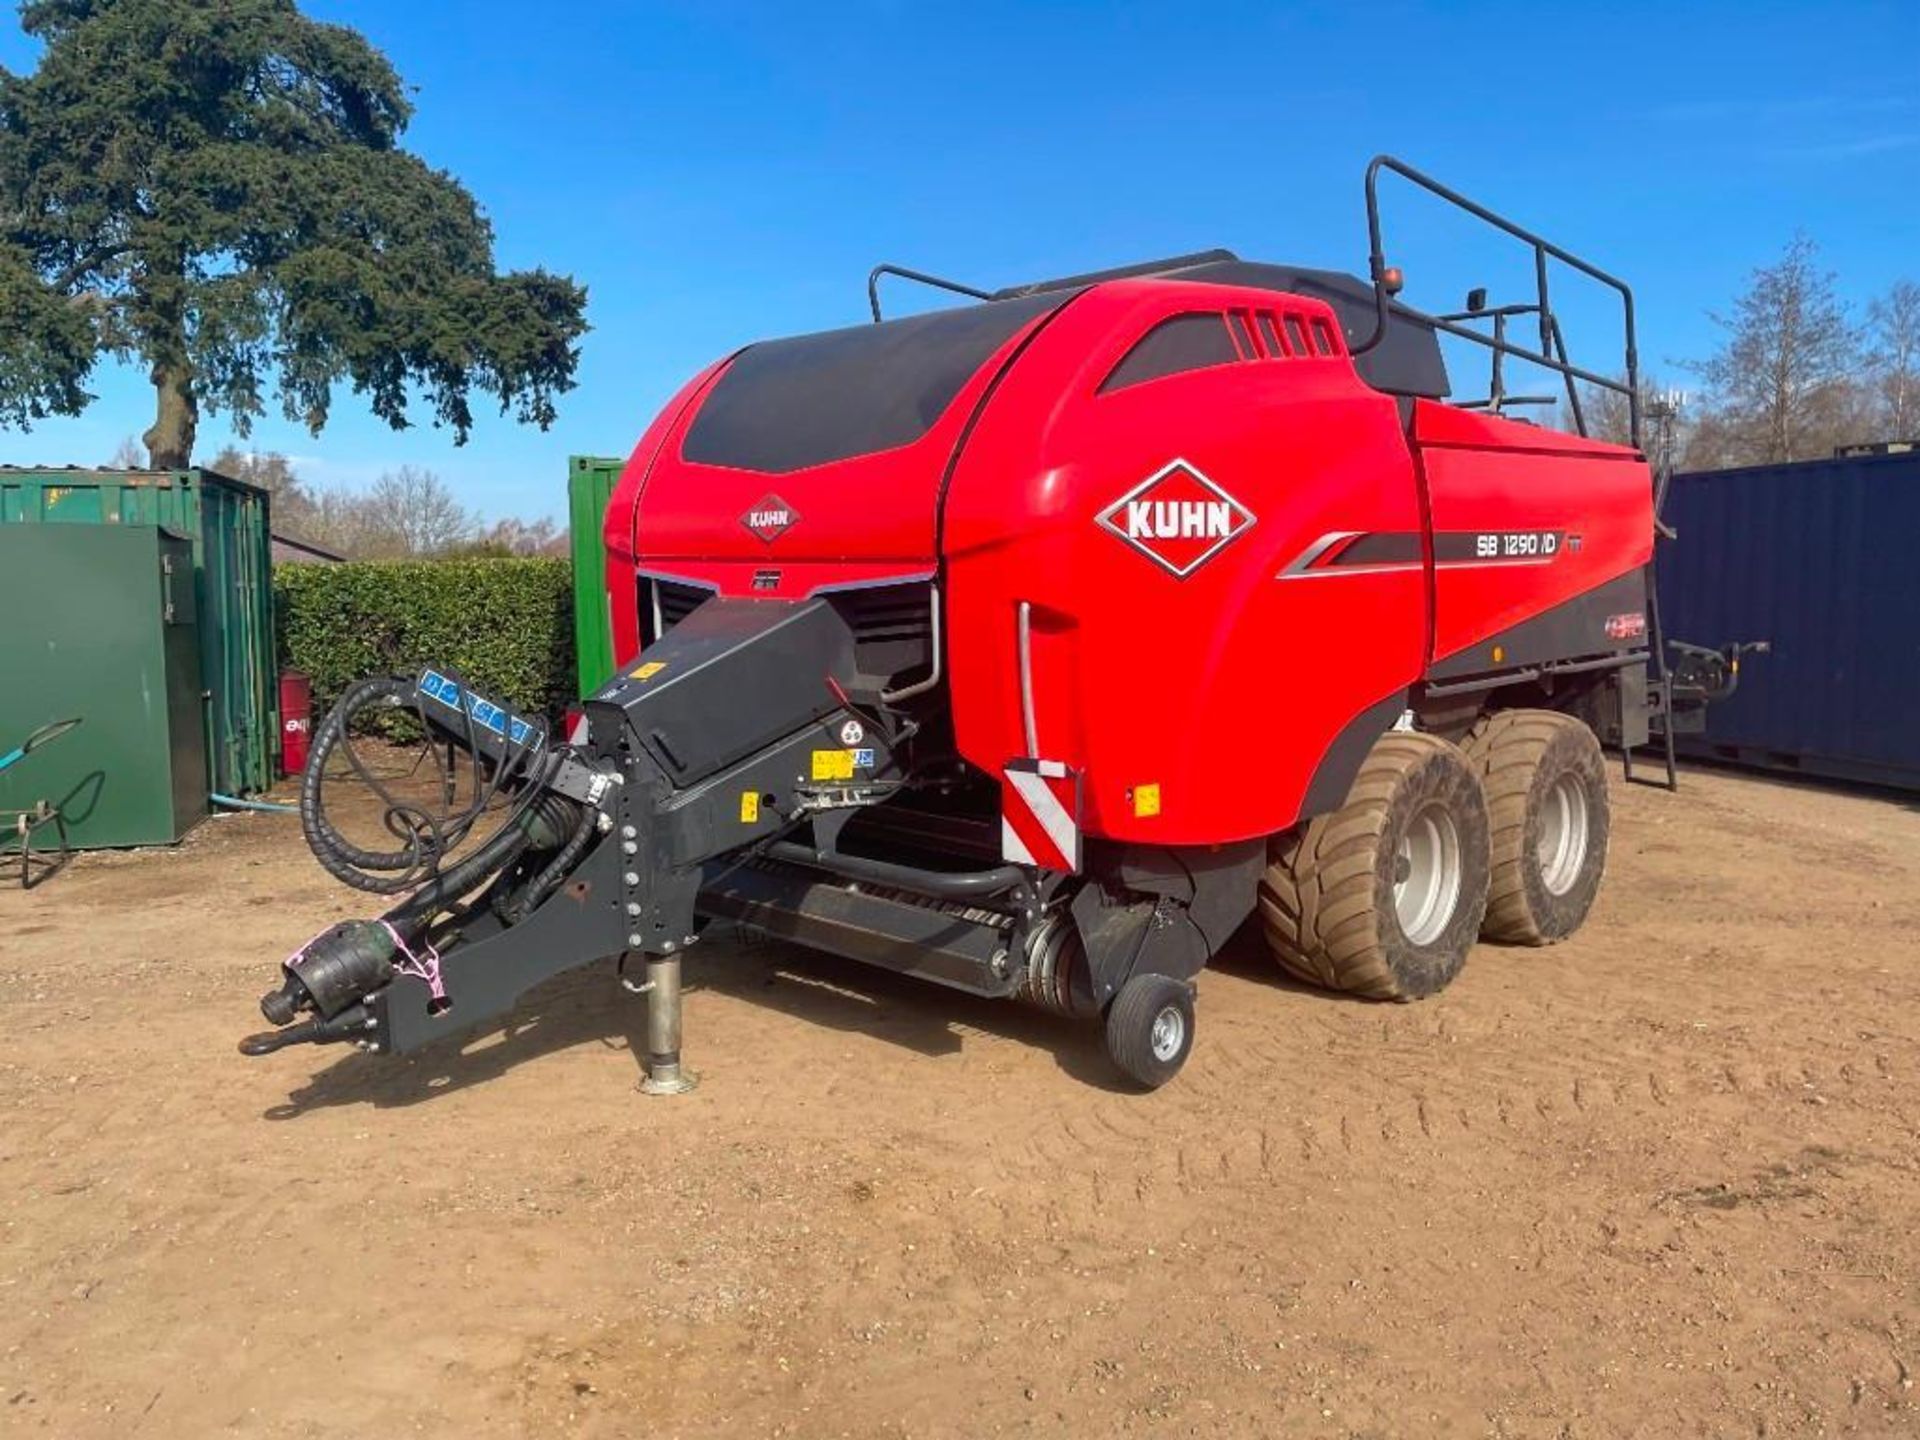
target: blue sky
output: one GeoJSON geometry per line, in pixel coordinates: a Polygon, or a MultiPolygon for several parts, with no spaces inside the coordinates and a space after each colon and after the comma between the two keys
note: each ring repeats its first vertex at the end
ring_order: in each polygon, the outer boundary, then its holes
{"type": "MultiPolygon", "coordinates": [[[[501,263],[570,272],[591,290],[580,384],[546,434],[489,416],[463,449],[428,424],[395,434],[341,396],[321,438],[274,418],[256,427],[254,444],[291,453],[321,483],[359,483],[401,462],[431,466],[488,517],[562,515],[567,454],[627,452],[659,404],[700,365],[753,338],[861,321],[867,267],[884,258],[991,286],[1223,244],[1253,257],[1362,270],[1366,256],[1359,178],[1372,152],[1392,151],[1610,268],[1637,287],[1644,361],[1658,371],[1712,348],[1707,309],[1724,306],[1747,273],[1804,228],[1856,303],[1920,270],[1920,95],[1907,62],[1920,46],[1920,5],[1727,3],[1644,5],[911,4],[896,0],[754,6],[725,3],[420,3],[312,0],[310,14],[360,27],[417,90],[409,147],[463,178],[495,221],[501,263]]],[[[1389,208],[1388,249],[1407,272],[1409,301],[1452,307],[1470,283],[1516,298],[1525,260],[1409,200],[1389,208]]],[[[140,376],[107,368],[86,416],[0,436],[0,463],[98,463],[149,422],[150,399],[140,376]]],[[[1608,311],[1569,286],[1564,297],[1577,357],[1614,369],[1608,311]]],[[[33,49],[10,23],[0,29],[0,64],[29,68],[33,49]]],[[[202,421],[203,459],[229,437],[223,417],[202,421]]]]}

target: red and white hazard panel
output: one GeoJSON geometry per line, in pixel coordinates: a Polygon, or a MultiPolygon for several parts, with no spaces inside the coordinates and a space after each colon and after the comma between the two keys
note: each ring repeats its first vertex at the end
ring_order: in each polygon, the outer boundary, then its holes
{"type": "Polygon", "coordinates": [[[1018,759],[1008,761],[1003,770],[1002,852],[1007,861],[1077,874],[1082,866],[1080,773],[1059,761],[1018,759]]]}

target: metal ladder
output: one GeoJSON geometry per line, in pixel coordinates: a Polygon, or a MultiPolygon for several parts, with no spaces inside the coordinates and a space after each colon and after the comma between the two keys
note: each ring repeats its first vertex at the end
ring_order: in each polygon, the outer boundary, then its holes
{"type": "MultiPolygon", "coordinates": [[[[1664,779],[1664,788],[1672,792],[1678,789],[1677,758],[1672,713],[1673,679],[1661,621],[1655,560],[1661,543],[1677,539],[1677,533],[1663,518],[1673,465],[1671,438],[1664,437],[1655,474],[1653,499],[1654,551],[1645,569],[1648,610],[1648,636],[1651,650],[1647,683],[1647,717],[1650,734],[1657,728],[1664,779]]],[[[1625,688],[1620,691],[1621,713],[1619,717],[1624,780],[1634,783],[1634,746],[1627,744],[1625,688]]]]}
{"type": "MultiPolygon", "coordinates": [[[[1651,561],[1647,567],[1647,583],[1650,654],[1647,684],[1647,717],[1651,743],[1657,741],[1660,747],[1659,759],[1664,766],[1664,779],[1658,782],[1671,792],[1678,789],[1677,755],[1672,723],[1672,671],[1666,654],[1653,565],[1651,561]]],[[[1626,698],[1624,689],[1620,692],[1621,713],[1619,718],[1624,779],[1631,783],[1636,780],[1634,757],[1635,746],[1626,743],[1626,698]]]]}

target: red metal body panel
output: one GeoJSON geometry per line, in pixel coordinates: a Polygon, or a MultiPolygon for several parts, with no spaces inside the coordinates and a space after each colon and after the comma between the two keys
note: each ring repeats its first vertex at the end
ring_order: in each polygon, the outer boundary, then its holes
{"type": "MultiPolygon", "coordinates": [[[[940,484],[966,423],[995,375],[1034,326],[1024,327],[978,370],[922,437],[907,445],[777,475],[687,461],[679,452],[698,406],[682,405],[644,465],[638,451],[610,500],[610,517],[625,508],[630,533],[639,537],[633,556],[639,567],[707,581],[727,592],[772,599],[800,599],[820,588],[928,572],[935,568],[940,484]],[[794,512],[795,522],[771,540],[752,532],[742,518],[768,497],[776,497],[794,512]],[[779,582],[772,588],[750,588],[755,570],[779,569],[779,582]]],[[[634,605],[629,568],[627,607],[634,605]]]]}
{"type": "Polygon", "coordinates": [[[1298,819],[1316,769],[1346,727],[1419,683],[1429,666],[1647,562],[1652,536],[1649,470],[1636,452],[1427,401],[1399,401],[1367,386],[1342,348],[1333,311],[1311,298],[1241,287],[1144,277],[1093,284],[1003,343],[914,443],[779,474],[687,462],[681,443],[725,361],[691,383],[646,433],[612,498],[606,528],[616,643],[624,659],[638,649],[636,567],[780,604],[832,586],[937,573],[943,586],[947,691],[958,750],[973,766],[996,775],[1015,757],[1047,756],[1079,772],[1087,836],[1172,844],[1218,844],[1278,832],[1298,819]],[[1234,360],[1101,391],[1116,363],[1160,320],[1193,312],[1234,315],[1234,360]],[[1458,547],[1510,532],[1555,535],[1551,562],[1478,564],[1458,547]],[[795,512],[793,523],[766,539],[742,519],[771,496],[795,512]],[[1031,742],[1021,702],[1019,615],[1030,606],[1031,742]]]}
{"type": "MultiPolygon", "coordinates": [[[[1416,478],[1392,400],[1361,384],[1347,356],[1251,358],[1096,394],[1100,381],[1154,323],[1173,314],[1237,307],[1279,308],[1282,296],[1190,283],[1131,281],[1100,285],[1064,307],[1005,377],[956,465],[946,507],[948,646],[956,735],[964,758],[991,772],[1025,750],[1015,646],[1018,603],[1030,602],[1037,749],[1085,773],[1085,830],[1100,838],[1216,844],[1273,832],[1293,821],[1320,755],[1354,715],[1419,677],[1426,626],[1424,580],[1418,570],[1285,585],[1278,572],[1316,537],[1333,529],[1418,530],[1416,478]],[[1098,525],[1095,518],[1175,459],[1187,461],[1253,515],[1254,523],[1182,579],[1098,525]],[[1157,813],[1139,803],[1140,787],[1158,787],[1157,813]]],[[[1319,303],[1287,299],[1285,306],[1332,321],[1319,303]]]]}
{"type": "Polygon", "coordinates": [[[1649,471],[1637,451],[1425,400],[1415,402],[1413,435],[1434,534],[1494,537],[1556,535],[1562,538],[1551,556],[1473,558],[1435,565],[1432,660],[1442,660],[1650,561],[1653,535],[1649,471]]]}
{"type": "Polygon", "coordinates": [[[636,525],[639,503],[653,466],[670,432],[674,432],[725,367],[725,360],[709,366],[681,389],[643,434],[610,496],[602,530],[607,548],[606,583],[609,595],[613,646],[617,663],[623,663],[639,651],[640,639],[636,578],[636,525]]]}

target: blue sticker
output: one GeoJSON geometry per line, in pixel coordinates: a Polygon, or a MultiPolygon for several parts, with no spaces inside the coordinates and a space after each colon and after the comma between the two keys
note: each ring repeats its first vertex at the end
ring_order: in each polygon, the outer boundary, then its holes
{"type": "Polygon", "coordinates": [[[875,766],[875,750],[871,748],[860,748],[853,751],[855,767],[871,769],[875,766]]]}
{"type": "Polygon", "coordinates": [[[511,714],[500,707],[470,692],[463,697],[459,684],[431,669],[423,673],[418,683],[418,689],[430,698],[457,712],[464,708],[477,724],[516,746],[527,744],[531,736],[537,744],[540,737],[529,722],[511,714]]]}
{"type": "Polygon", "coordinates": [[[451,680],[434,671],[430,670],[424,673],[419,683],[420,690],[432,698],[456,710],[459,708],[460,694],[458,686],[451,680]]]}

